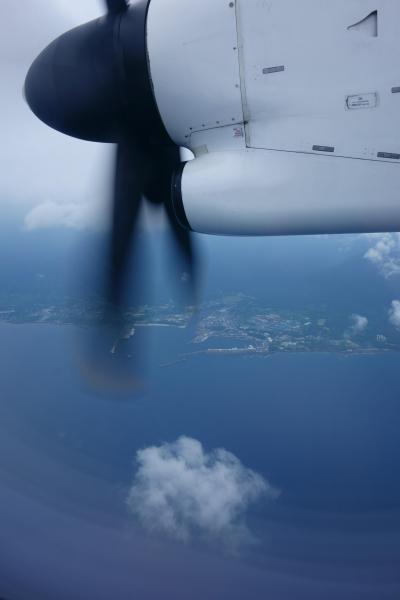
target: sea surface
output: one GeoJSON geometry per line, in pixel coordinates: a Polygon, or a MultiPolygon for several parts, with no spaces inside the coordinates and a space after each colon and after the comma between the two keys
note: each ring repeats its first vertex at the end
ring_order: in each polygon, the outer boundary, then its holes
{"type": "Polygon", "coordinates": [[[400,598],[400,356],[394,353],[346,357],[342,355],[287,353],[266,358],[217,356],[196,357],[164,367],[185,350],[188,341],[186,331],[163,328],[152,331],[146,347],[151,359],[140,390],[127,400],[93,394],[83,382],[76,364],[82,332],[73,326],[0,324],[0,574],[0,594],[6,599],[105,598],[170,598],[261,599],[346,598],[396,599],[400,598]],[[207,450],[222,447],[235,454],[242,463],[267,479],[281,493],[276,500],[256,505],[246,517],[256,542],[251,547],[232,556],[215,547],[160,539],[143,532],[126,510],[126,499],[135,471],[135,456],[138,449],[173,441],[183,435],[198,439],[207,450]]]}

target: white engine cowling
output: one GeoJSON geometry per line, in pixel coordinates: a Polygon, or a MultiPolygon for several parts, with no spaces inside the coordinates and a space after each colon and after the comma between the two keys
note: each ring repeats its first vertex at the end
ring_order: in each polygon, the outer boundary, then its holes
{"type": "Polygon", "coordinates": [[[149,60],[155,98],[164,124],[174,142],[191,150],[196,156],[174,180],[174,205],[181,222],[199,232],[233,235],[268,235],[391,231],[400,229],[400,77],[398,69],[398,41],[400,34],[400,4],[398,0],[208,0],[151,0],[147,22],[149,60]]]}
{"type": "Polygon", "coordinates": [[[201,233],[228,235],[286,235],[400,231],[400,178],[399,167],[392,163],[263,150],[246,149],[239,151],[217,152],[203,155],[187,163],[175,180],[173,198],[175,212],[182,225],[201,233]],[[381,189],[385,181],[385,191],[381,189]]]}

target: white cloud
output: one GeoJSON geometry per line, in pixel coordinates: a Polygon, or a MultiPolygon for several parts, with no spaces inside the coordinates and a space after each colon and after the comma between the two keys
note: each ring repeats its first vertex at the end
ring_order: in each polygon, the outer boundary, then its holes
{"type": "Polygon", "coordinates": [[[146,530],[164,534],[182,541],[186,541],[193,537],[219,541],[230,547],[236,547],[246,541],[250,541],[252,537],[244,521],[245,514],[250,505],[262,497],[271,499],[278,496],[279,492],[257,473],[247,468],[231,453],[223,449],[217,449],[207,454],[199,441],[186,437],[182,437],[173,443],[166,443],[158,447],[149,447],[138,452],[137,457],[138,468],[127,501],[128,507],[146,530]]]}
{"type": "Polygon", "coordinates": [[[356,335],[361,333],[364,332],[368,325],[368,318],[357,314],[353,314],[350,318],[352,322],[349,332],[352,335],[356,335]]]}
{"type": "Polygon", "coordinates": [[[374,245],[364,254],[365,258],[378,267],[383,276],[388,279],[400,275],[400,233],[386,233],[382,234],[375,234],[367,236],[374,241],[374,245]]]}
{"type": "MultiPolygon", "coordinates": [[[[102,231],[107,229],[109,225],[109,211],[106,207],[107,203],[103,202],[96,205],[92,202],[81,203],[77,202],[71,203],[60,203],[49,201],[38,205],[29,210],[24,219],[24,230],[29,231],[50,228],[57,228],[59,227],[80,230],[88,229],[102,231]]],[[[153,208],[149,203],[142,203],[139,213],[138,220],[138,226],[142,231],[157,232],[165,231],[167,225],[164,212],[157,207],[153,208]]]]}
{"type": "Polygon", "coordinates": [[[400,301],[395,299],[392,303],[391,307],[389,310],[389,319],[392,325],[397,328],[400,329],[400,301]]]}
{"type": "Polygon", "coordinates": [[[93,227],[95,218],[93,214],[93,207],[88,205],[75,203],[59,204],[50,201],[34,207],[26,216],[24,223],[25,229],[29,231],[53,227],[62,227],[80,230],[89,227],[93,227]]]}

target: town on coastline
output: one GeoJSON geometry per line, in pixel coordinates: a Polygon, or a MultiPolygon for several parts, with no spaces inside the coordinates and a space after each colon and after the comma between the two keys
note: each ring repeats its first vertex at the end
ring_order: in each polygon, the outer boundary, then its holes
{"type": "MultiPolygon", "coordinates": [[[[378,315],[373,319],[356,315],[325,315],[323,309],[312,309],[295,311],[272,308],[257,299],[239,293],[213,299],[203,303],[194,310],[180,310],[172,303],[160,305],[147,305],[127,310],[124,315],[124,331],[121,335],[126,339],[133,337],[137,328],[175,328],[190,331],[190,337],[187,341],[184,352],[175,358],[171,363],[200,355],[267,356],[279,352],[330,352],[347,354],[376,353],[400,350],[400,332],[378,315]]],[[[10,298],[0,303],[0,321],[17,324],[30,323],[42,323],[62,325],[88,326],[95,325],[98,320],[101,309],[95,302],[90,304],[66,299],[62,302],[49,305],[27,298],[10,298]]]]}

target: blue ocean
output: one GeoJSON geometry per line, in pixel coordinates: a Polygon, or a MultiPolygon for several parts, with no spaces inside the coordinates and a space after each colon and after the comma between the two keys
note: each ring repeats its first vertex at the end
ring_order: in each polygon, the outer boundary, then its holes
{"type": "Polygon", "coordinates": [[[0,325],[0,445],[2,529],[0,540],[0,579],[6,597],[75,598],[224,598],[398,598],[400,593],[400,536],[399,355],[395,353],[351,357],[326,353],[284,353],[266,357],[198,356],[162,367],[187,344],[185,332],[159,328],[151,335],[152,359],[143,388],[128,400],[99,397],[84,387],[76,365],[76,347],[81,332],[75,326],[38,324],[0,325]],[[223,448],[234,454],[242,463],[266,479],[280,493],[272,500],[255,502],[245,519],[253,537],[251,544],[231,552],[196,539],[184,543],[144,531],[127,510],[126,499],[134,475],[137,450],[172,442],[183,435],[200,441],[205,449],[223,448]]]}

